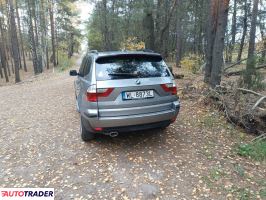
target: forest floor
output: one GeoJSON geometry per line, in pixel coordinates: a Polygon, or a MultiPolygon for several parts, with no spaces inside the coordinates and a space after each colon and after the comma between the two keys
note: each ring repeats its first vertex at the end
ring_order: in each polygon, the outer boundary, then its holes
{"type": "MultiPolygon", "coordinates": [[[[94,141],[87,143],[81,142],[79,130],[79,115],[75,109],[73,83],[74,79],[66,71],[53,73],[48,76],[41,76],[21,84],[0,87],[0,188],[7,187],[46,187],[55,188],[56,199],[189,199],[266,199],[266,161],[255,161],[238,155],[236,149],[237,144],[251,141],[254,136],[248,135],[241,130],[228,123],[221,113],[188,94],[181,94],[182,107],[177,121],[165,130],[154,130],[137,133],[127,133],[115,138],[100,136],[94,141]]],[[[201,77],[186,73],[184,80],[176,80],[180,91],[192,83],[199,85],[201,81],[201,77]]]]}

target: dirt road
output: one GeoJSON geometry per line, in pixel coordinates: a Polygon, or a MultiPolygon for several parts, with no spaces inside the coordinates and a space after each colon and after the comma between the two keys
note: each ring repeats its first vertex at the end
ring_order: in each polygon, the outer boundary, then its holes
{"type": "Polygon", "coordinates": [[[182,109],[177,121],[165,131],[157,130],[147,131],[140,133],[128,133],[115,138],[100,136],[94,141],[87,143],[81,141],[79,133],[79,115],[75,110],[73,84],[73,78],[69,77],[67,72],[55,74],[47,78],[39,78],[31,82],[0,88],[0,187],[50,187],[55,188],[56,199],[194,199],[228,199],[240,197],[243,195],[257,199],[264,198],[259,194],[265,188],[266,172],[265,163],[254,162],[240,157],[234,153],[233,147],[239,140],[236,134],[242,134],[230,125],[217,113],[204,106],[195,106],[196,99],[183,98],[182,103],[182,109]],[[236,171],[236,166],[240,166],[245,176],[241,176],[236,171]]]}

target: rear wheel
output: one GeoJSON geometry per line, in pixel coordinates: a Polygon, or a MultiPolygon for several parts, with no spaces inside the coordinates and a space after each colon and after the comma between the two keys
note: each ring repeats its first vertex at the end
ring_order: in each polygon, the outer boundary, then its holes
{"type": "Polygon", "coordinates": [[[84,123],[82,119],[82,116],[81,118],[81,122],[80,127],[81,137],[83,141],[87,142],[94,139],[95,138],[95,134],[89,131],[85,128],[84,123]]]}
{"type": "Polygon", "coordinates": [[[167,124],[169,125],[165,125],[159,128],[162,130],[164,130],[168,128],[171,124],[167,124]]]}

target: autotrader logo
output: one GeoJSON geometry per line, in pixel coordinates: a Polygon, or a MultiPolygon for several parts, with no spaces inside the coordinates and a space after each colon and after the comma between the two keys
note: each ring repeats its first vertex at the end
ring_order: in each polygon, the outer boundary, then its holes
{"type": "Polygon", "coordinates": [[[52,188],[0,188],[0,200],[6,200],[4,199],[13,200],[36,200],[34,199],[43,200],[54,200],[54,189],[52,188]]]}

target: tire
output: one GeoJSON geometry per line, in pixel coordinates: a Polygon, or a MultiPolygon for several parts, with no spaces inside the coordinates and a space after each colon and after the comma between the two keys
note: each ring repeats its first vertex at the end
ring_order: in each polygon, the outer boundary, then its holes
{"type": "Polygon", "coordinates": [[[170,125],[169,123],[169,125],[160,127],[161,130],[163,130],[167,129],[170,125]]]}
{"type": "Polygon", "coordinates": [[[81,138],[84,142],[87,142],[93,140],[95,138],[95,134],[91,132],[88,131],[85,127],[83,123],[82,116],[81,118],[81,122],[80,126],[81,138]]]}

